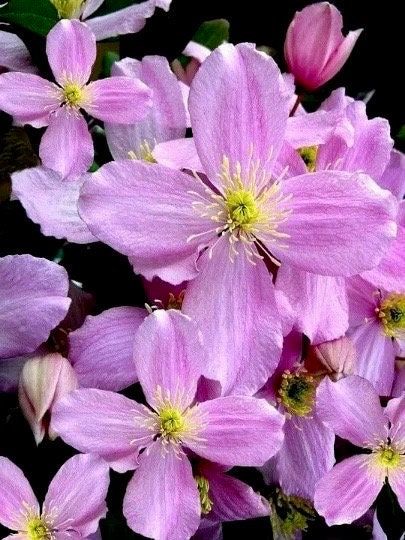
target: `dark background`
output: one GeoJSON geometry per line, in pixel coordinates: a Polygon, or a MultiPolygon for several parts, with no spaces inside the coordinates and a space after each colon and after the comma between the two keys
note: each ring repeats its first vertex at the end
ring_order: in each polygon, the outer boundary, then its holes
{"type": "MultiPolygon", "coordinates": [[[[382,3],[359,0],[334,0],[334,4],[343,12],[345,31],[365,28],[349,60],[339,75],[315,94],[318,100],[322,99],[339,86],[345,86],[349,95],[355,96],[376,89],[375,94],[368,106],[369,116],[384,116],[390,120],[393,138],[405,120],[403,73],[404,21],[400,0],[386,0],[382,3]]],[[[171,60],[177,57],[203,21],[216,18],[227,18],[230,23],[230,41],[234,43],[248,41],[274,48],[276,60],[283,69],[283,44],[286,30],[295,11],[313,2],[295,0],[255,1],[173,0],[169,14],[161,11],[148,21],[144,30],[138,34],[121,38],[121,56],[141,57],[148,54],[162,54],[171,60]]],[[[132,272],[126,259],[106,246],[95,244],[88,246],[64,245],[63,241],[42,237],[38,227],[30,222],[18,202],[2,202],[0,206],[0,254],[28,253],[52,259],[60,249],[65,249],[62,263],[67,269],[71,278],[82,282],[85,290],[94,294],[96,301],[95,312],[119,305],[141,305],[144,300],[142,288],[132,272]]],[[[59,467],[73,453],[62,442],[45,443],[36,448],[31,433],[20,412],[14,396],[0,395],[0,455],[8,456],[26,471],[40,498],[45,494],[48,483],[59,467]]],[[[122,540],[140,538],[125,528],[119,517],[123,490],[129,475],[114,475],[109,503],[112,515],[103,532],[105,540],[122,540]]],[[[251,522],[228,524],[224,527],[225,540],[237,538],[271,539],[271,531],[268,518],[251,522]]],[[[368,534],[352,527],[343,527],[326,530],[318,522],[305,537],[309,538],[336,539],[356,539],[369,538],[368,534]]],[[[18,28],[17,32],[26,42],[39,65],[43,65],[44,40],[18,28]]],[[[257,489],[263,487],[259,476],[251,471],[244,471],[243,475],[257,489]]],[[[2,115],[0,129],[0,139],[10,122],[2,115]]],[[[398,518],[386,508],[385,524],[398,518]]],[[[31,131],[32,142],[38,142],[38,132],[31,131]]],[[[6,531],[0,527],[0,537],[4,537],[6,531]]]]}

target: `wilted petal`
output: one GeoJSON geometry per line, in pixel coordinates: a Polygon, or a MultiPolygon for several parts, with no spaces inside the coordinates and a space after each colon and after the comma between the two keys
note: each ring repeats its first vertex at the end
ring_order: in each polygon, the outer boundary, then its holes
{"type": "Polygon", "coordinates": [[[0,357],[5,358],[31,352],[47,339],[51,330],[62,320],[67,312],[71,300],[67,298],[68,286],[68,280],[66,271],[56,264],[45,259],[36,258],[29,255],[17,255],[0,258],[0,357]]]}
{"type": "Polygon", "coordinates": [[[117,307],[105,311],[99,315],[87,317],[82,327],[69,334],[69,358],[77,374],[80,385],[85,387],[119,391],[133,384],[137,379],[135,367],[133,360],[133,350],[135,334],[147,313],[144,309],[129,307],[117,307]]]}
{"type": "Polygon", "coordinates": [[[157,440],[141,456],[139,466],[128,486],[123,505],[123,512],[131,529],[138,533],[156,540],[183,540],[191,537],[198,527],[200,520],[200,501],[196,483],[194,479],[190,463],[186,455],[181,452],[176,452],[170,446],[166,448],[157,440]]]}

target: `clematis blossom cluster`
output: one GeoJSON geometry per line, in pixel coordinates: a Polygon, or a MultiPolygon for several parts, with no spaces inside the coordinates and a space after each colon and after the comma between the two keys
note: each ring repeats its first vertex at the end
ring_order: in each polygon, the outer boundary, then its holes
{"type": "Polygon", "coordinates": [[[213,49],[192,39],[175,62],[158,55],[116,60],[108,77],[96,78],[97,41],[140,31],[157,7],[169,11],[171,0],[150,0],[126,5],[109,14],[103,0],[50,0],[60,19],[46,36],[45,51],[55,82],[47,80],[33,63],[23,42],[10,32],[0,32],[0,110],[25,130],[40,165],[12,172],[12,205],[22,207],[38,234],[58,246],[48,258],[13,252],[0,257],[0,403],[14,403],[5,425],[18,413],[28,430],[34,456],[55,455],[56,467],[46,495],[26,461],[6,449],[0,460],[0,522],[8,539],[51,540],[118,538],[126,529],[155,540],[218,540],[229,537],[224,522],[261,518],[276,540],[293,540],[320,528],[327,538],[327,526],[369,527],[375,538],[391,537],[384,514],[387,505],[395,516],[405,509],[405,156],[395,148],[387,119],[368,117],[366,103],[338,88],[308,113],[305,96],[332,79],[348,60],[362,29],[342,35],[343,19],[337,8],[326,1],[308,6],[296,14],[287,31],[284,50],[288,73],[282,73],[274,59],[251,43],[224,43],[213,49]],[[106,292],[126,283],[125,300],[111,300],[106,292]],[[85,266],[95,256],[99,269],[92,276],[85,266]],[[113,265],[112,280],[105,279],[104,266],[113,265]],[[129,281],[120,282],[122,269],[129,281]]]}

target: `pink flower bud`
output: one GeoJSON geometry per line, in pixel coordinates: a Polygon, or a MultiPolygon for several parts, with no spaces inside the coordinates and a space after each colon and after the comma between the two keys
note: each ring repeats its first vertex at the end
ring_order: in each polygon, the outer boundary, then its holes
{"type": "Polygon", "coordinates": [[[21,409],[33,432],[36,443],[39,444],[47,433],[51,439],[56,438],[56,434],[49,429],[50,414],[55,403],[78,386],[76,374],[68,360],[57,353],[51,353],[44,356],[32,358],[25,363],[20,377],[19,386],[19,401],[21,409]]]}
{"type": "Polygon", "coordinates": [[[193,79],[204,60],[208,57],[211,52],[211,50],[204,46],[194,41],[190,41],[184,50],[182,54],[190,58],[190,60],[185,68],[181,64],[177,59],[172,62],[172,69],[179,81],[180,81],[189,86],[190,86],[193,79]]]}
{"type": "Polygon", "coordinates": [[[351,31],[345,38],[342,33],[343,22],[341,14],[337,8],[328,2],[321,2],[307,6],[301,11],[296,13],[287,31],[284,49],[285,58],[290,72],[294,75],[297,84],[308,90],[313,90],[324,84],[329,80],[341,69],[348,58],[362,30],[351,31]]]}
{"type": "Polygon", "coordinates": [[[327,371],[333,380],[337,380],[345,376],[353,374],[356,356],[356,350],[351,340],[347,337],[343,337],[338,339],[320,344],[314,347],[314,352],[317,359],[327,371]]]}

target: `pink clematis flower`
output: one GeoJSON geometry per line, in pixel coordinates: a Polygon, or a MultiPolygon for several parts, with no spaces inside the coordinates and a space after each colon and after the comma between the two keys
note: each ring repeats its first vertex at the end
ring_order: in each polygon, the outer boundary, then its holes
{"type": "Polygon", "coordinates": [[[368,381],[356,376],[351,376],[334,383],[327,379],[322,382],[318,390],[318,408],[323,419],[339,436],[368,451],[344,460],[338,464],[317,483],[315,497],[315,507],[329,525],[350,523],[364,514],[372,505],[383,485],[387,481],[397,496],[401,507],[405,507],[405,397],[390,400],[385,410],[381,407],[378,395],[368,381]]]}
{"type": "MultiPolygon", "coordinates": [[[[257,51],[249,44],[234,45],[225,44],[216,49],[203,63],[192,83],[189,103],[194,139],[185,139],[198,152],[199,170],[206,174],[205,180],[161,165],[128,160],[104,165],[84,183],[79,201],[79,213],[95,236],[130,257],[135,270],[149,280],[156,276],[174,284],[193,279],[187,289],[183,305],[184,312],[194,318],[212,346],[211,364],[218,369],[214,378],[222,382],[223,392],[254,393],[262,387],[277,365],[281,347],[281,331],[272,282],[263,260],[263,252],[276,263],[287,262],[303,270],[329,275],[352,275],[377,265],[395,235],[397,204],[391,193],[380,189],[366,174],[328,171],[293,175],[277,179],[276,163],[283,144],[289,112],[289,97],[277,66],[271,58],[257,51]]],[[[170,148],[175,160],[186,153],[183,140],[166,142],[166,154],[170,148]]]]}
{"type": "Polygon", "coordinates": [[[192,536],[199,526],[201,509],[198,487],[188,457],[190,452],[210,461],[229,467],[237,465],[253,466],[262,464],[279,449],[282,441],[282,416],[263,400],[250,397],[224,397],[196,404],[194,400],[199,379],[205,368],[205,357],[197,329],[188,317],[175,310],[158,310],[145,319],[137,333],[134,348],[136,370],[149,406],[141,405],[123,396],[110,392],[91,389],[79,389],[70,394],[54,408],[52,426],[67,443],[102,457],[115,469],[121,472],[137,468],[128,486],[124,501],[123,511],[129,525],[134,531],[157,540],[183,540],[192,536]]]}
{"type": "Polygon", "coordinates": [[[47,37],[47,56],[57,84],[50,82],[36,75],[24,73],[8,73],[0,75],[0,108],[21,122],[49,124],[40,144],[40,156],[44,164],[67,161],[87,170],[93,159],[93,143],[85,120],[80,111],[81,109],[101,120],[122,123],[133,123],[147,113],[150,102],[150,91],[142,82],[126,77],[117,77],[88,83],[93,65],[96,58],[96,43],[94,35],[87,26],[76,20],[61,20],[50,32],[47,37]]]}
{"type": "Polygon", "coordinates": [[[363,29],[351,31],[345,38],[342,34],[343,21],[341,13],[335,6],[327,2],[321,2],[307,6],[301,11],[296,13],[287,31],[284,49],[285,58],[290,72],[294,75],[296,82],[306,90],[313,90],[329,81],[343,67],[363,29]]]}
{"type": "Polygon", "coordinates": [[[347,292],[349,300],[350,326],[348,334],[354,343],[357,351],[357,358],[355,373],[367,379],[373,384],[380,395],[389,396],[391,392],[394,376],[395,358],[400,350],[400,341],[405,338],[405,284],[401,290],[376,288],[373,284],[360,277],[355,277],[347,280],[347,292]]]}
{"type": "Polygon", "coordinates": [[[0,456],[0,523],[18,534],[7,535],[6,540],[39,540],[43,539],[66,540],[76,540],[85,539],[97,531],[99,520],[106,516],[107,509],[105,501],[109,483],[109,472],[108,465],[100,459],[89,455],[76,455],[67,461],[59,470],[51,482],[41,510],[40,505],[27,479],[19,468],[8,459],[0,456]]]}

